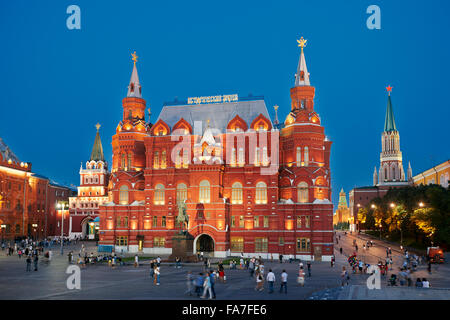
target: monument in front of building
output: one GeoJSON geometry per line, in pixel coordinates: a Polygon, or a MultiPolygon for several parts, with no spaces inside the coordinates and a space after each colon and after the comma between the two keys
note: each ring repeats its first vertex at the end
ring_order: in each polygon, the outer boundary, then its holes
{"type": "Polygon", "coordinates": [[[190,261],[196,261],[197,259],[193,252],[193,246],[194,238],[188,231],[189,221],[189,217],[186,212],[187,208],[185,201],[179,201],[177,207],[178,205],[178,214],[176,219],[176,223],[179,227],[179,231],[172,236],[172,253],[169,257],[169,261],[174,261],[178,256],[183,262],[190,261]]]}

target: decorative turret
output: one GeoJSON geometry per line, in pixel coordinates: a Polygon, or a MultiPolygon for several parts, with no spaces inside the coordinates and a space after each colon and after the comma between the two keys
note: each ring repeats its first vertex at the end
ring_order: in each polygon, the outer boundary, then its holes
{"type": "Polygon", "coordinates": [[[301,48],[301,52],[296,74],[295,77],[295,86],[310,86],[309,74],[307,69],[306,62],[304,54],[303,49],[306,45],[307,40],[303,39],[301,36],[301,40],[297,40],[299,48],[300,46],[301,48]]]}
{"type": "Polygon", "coordinates": [[[142,98],[142,89],[139,80],[136,64],[138,56],[137,57],[136,52],[135,52],[133,53],[132,54],[132,59],[134,63],[133,69],[128,89],[127,97],[135,97],[142,98]]]}
{"type": "Polygon", "coordinates": [[[378,176],[376,166],[375,166],[373,174],[373,184],[375,187],[378,183],[378,176]]]}
{"type": "Polygon", "coordinates": [[[411,183],[413,182],[413,177],[412,170],[410,162],[408,162],[407,178],[407,181],[411,183]]]}

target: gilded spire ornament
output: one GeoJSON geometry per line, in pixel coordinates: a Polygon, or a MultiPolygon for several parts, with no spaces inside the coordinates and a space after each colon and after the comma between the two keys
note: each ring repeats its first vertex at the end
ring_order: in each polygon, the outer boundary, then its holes
{"type": "Polygon", "coordinates": [[[98,122],[95,126],[97,130],[98,132],[101,126],[98,122]]]}
{"type": "Polygon", "coordinates": [[[136,51],[133,51],[135,52],[131,54],[133,62],[135,63],[133,64],[136,64],[138,57],[136,54],[136,51]]]}
{"type": "Polygon", "coordinates": [[[301,48],[302,52],[304,50],[302,49],[306,46],[307,40],[302,37],[301,36],[300,40],[297,40],[299,48],[300,46],[301,48]]]}

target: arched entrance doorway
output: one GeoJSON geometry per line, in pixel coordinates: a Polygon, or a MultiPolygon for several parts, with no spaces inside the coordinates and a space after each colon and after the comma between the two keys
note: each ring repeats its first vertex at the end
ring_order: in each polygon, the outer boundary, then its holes
{"type": "Polygon", "coordinates": [[[195,246],[196,252],[213,253],[214,253],[214,241],[212,237],[206,234],[202,234],[196,239],[196,242],[195,246]]]}
{"type": "Polygon", "coordinates": [[[82,228],[82,238],[91,240],[96,239],[97,241],[98,233],[98,217],[94,219],[93,217],[88,217],[83,220],[81,224],[82,228]]]}

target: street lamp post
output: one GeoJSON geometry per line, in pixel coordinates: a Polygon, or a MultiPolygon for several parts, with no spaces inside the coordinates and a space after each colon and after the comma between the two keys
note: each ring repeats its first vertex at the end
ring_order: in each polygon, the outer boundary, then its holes
{"type": "Polygon", "coordinates": [[[64,219],[64,215],[65,203],[63,202],[59,202],[58,204],[58,208],[60,208],[61,212],[61,240],[60,238],[61,246],[61,250],[60,252],[62,256],[63,254],[63,237],[64,219]]]}

